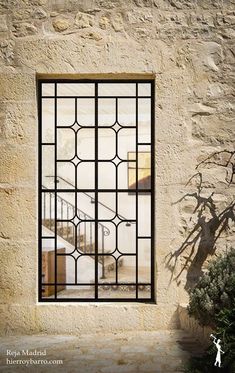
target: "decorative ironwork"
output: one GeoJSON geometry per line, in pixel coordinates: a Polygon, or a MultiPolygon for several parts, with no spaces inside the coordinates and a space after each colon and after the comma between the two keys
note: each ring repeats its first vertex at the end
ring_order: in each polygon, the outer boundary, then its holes
{"type": "Polygon", "coordinates": [[[52,80],[39,80],[39,176],[39,300],[48,302],[63,301],[130,301],[151,302],[155,301],[154,292],[154,80],[52,80]],[[148,172],[148,182],[141,184],[141,164],[139,155],[147,153],[152,161],[148,172]],[[107,167],[115,168],[113,181],[106,185],[101,185],[104,174],[107,180],[107,167]],[[109,150],[105,155],[104,139],[107,132],[112,143],[109,150]],[[84,186],[80,182],[94,175],[94,185],[84,186]],[[146,211],[150,211],[145,232],[142,227],[146,211]],[[125,155],[121,150],[120,145],[122,136],[127,150],[125,155]],[[131,200],[128,216],[122,212],[131,200]],[[128,171],[132,168],[131,186],[128,179],[128,171]],[[109,202],[113,198],[112,206],[101,199],[104,195],[109,202]],[[128,145],[129,136],[134,141],[134,145],[128,145]],[[88,138],[84,137],[85,130],[90,132],[88,138]],[[93,142],[89,150],[88,142],[93,142]],[[134,108],[129,111],[128,104],[134,108]],[[142,134],[142,127],[146,128],[142,134]],[[85,145],[81,146],[81,140],[85,145]]]}

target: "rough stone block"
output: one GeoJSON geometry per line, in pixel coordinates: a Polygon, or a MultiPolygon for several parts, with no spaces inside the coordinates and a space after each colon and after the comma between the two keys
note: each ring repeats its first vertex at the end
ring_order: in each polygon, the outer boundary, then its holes
{"type": "Polygon", "coordinates": [[[66,30],[70,25],[69,19],[60,17],[54,20],[53,21],[53,26],[55,30],[55,31],[60,32],[62,32],[66,30]]]}
{"type": "Polygon", "coordinates": [[[31,189],[27,188],[23,188],[9,187],[9,184],[0,184],[0,201],[1,211],[0,230],[0,234],[1,238],[6,239],[11,239],[17,241],[22,241],[26,240],[29,241],[36,240],[36,233],[37,228],[36,221],[36,201],[35,188],[31,189]]]}
{"type": "Polygon", "coordinates": [[[3,32],[8,30],[7,23],[7,16],[5,15],[0,15],[0,32],[3,32]]]}
{"type": "Polygon", "coordinates": [[[31,101],[36,98],[36,82],[34,74],[18,73],[5,73],[1,72],[0,75],[0,85],[1,99],[2,101],[9,100],[22,101],[27,100],[31,101]]]}
{"type": "Polygon", "coordinates": [[[19,184],[31,184],[35,185],[36,169],[36,152],[34,147],[21,145],[6,145],[1,146],[0,159],[0,183],[19,184]]]}
{"type": "Polygon", "coordinates": [[[0,124],[0,133],[1,139],[6,141],[8,143],[23,144],[27,144],[33,146],[36,144],[38,128],[37,119],[37,115],[35,102],[30,103],[26,102],[2,102],[0,105],[0,115],[1,119],[0,124]]]}
{"type": "Polygon", "coordinates": [[[1,314],[0,323],[0,332],[2,336],[21,335],[37,333],[37,327],[35,317],[35,306],[18,304],[9,305],[7,304],[0,304],[0,310],[1,314]]]}
{"type": "Polygon", "coordinates": [[[30,242],[19,244],[9,240],[2,238],[0,232],[0,264],[1,268],[0,277],[0,281],[1,285],[0,290],[0,296],[1,302],[7,304],[11,303],[28,304],[34,304],[36,299],[36,272],[37,274],[36,265],[37,265],[36,258],[37,247],[34,242],[30,242]]]}
{"type": "Polygon", "coordinates": [[[87,28],[91,26],[93,26],[94,20],[94,16],[92,16],[87,14],[81,13],[83,12],[79,12],[76,14],[75,21],[75,26],[76,26],[80,29],[87,28]]]}
{"type": "Polygon", "coordinates": [[[231,127],[231,119],[228,118],[223,120],[214,115],[207,116],[209,117],[203,116],[199,116],[194,118],[192,122],[193,123],[192,130],[192,135],[195,140],[199,140],[207,144],[218,145],[227,145],[231,143],[231,141],[235,141],[235,136],[234,132],[231,127]]]}

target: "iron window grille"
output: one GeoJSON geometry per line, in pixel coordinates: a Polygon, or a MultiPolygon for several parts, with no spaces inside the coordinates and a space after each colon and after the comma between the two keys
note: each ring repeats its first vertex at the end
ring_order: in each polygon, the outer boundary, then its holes
{"type": "Polygon", "coordinates": [[[39,138],[39,242],[39,301],[48,302],[120,301],[137,302],[154,302],[154,161],[154,80],[84,80],[40,79],[38,84],[39,138]],[[145,167],[140,165],[143,161],[139,154],[148,153],[149,164],[145,167]],[[81,186],[81,182],[92,176],[93,184],[81,186]],[[113,180],[108,185],[109,175],[108,168],[113,170],[113,180]],[[105,154],[107,141],[110,149],[111,156],[105,154]],[[142,231],[146,219],[148,222],[147,233],[142,231]],[[83,278],[90,267],[89,279],[83,278]],[[128,204],[132,207],[127,212],[124,207],[128,204]],[[126,173],[126,183],[120,182],[126,173]],[[147,281],[143,269],[148,272],[147,281]],[[107,179],[105,187],[100,184],[107,179]],[[141,172],[146,172],[140,179],[141,172]],[[126,156],[122,151],[125,147],[126,156]],[[141,128],[145,128],[144,135],[141,128]]]}

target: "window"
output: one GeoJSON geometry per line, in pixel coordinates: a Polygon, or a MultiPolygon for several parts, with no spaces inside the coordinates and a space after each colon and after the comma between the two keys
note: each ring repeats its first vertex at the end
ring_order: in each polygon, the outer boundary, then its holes
{"type": "Polygon", "coordinates": [[[154,80],[40,80],[38,84],[39,90],[39,241],[39,301],[64,301],[132,301],[149,302],[154,301],[154,80]]]}

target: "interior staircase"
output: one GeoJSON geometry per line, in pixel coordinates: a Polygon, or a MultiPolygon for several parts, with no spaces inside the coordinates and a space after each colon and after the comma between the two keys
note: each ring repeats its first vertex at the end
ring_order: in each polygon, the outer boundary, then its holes
{"type": "MultiPolygon", "coordinates": [[[[88,240],[86,234],[77,233],[77,241],[76,239],[74,226],[67,224],[69,223],[58,222],[57,225],[57,232],[56,230],[57,235],[67,242],[75,247],[77,242],[77,251],[81,253],[88,254],[92,254],[88,256],[94,260],[95,260],[95,243],[88,240]]],[[[102,272],[101,283],[103,279],[104,280],[109,272],[115,271],[116,267],[112,255],[108,255],[112,252],[110,250],[106,250],[102,253],[107,255],[102,256],[98,255],[98,261],[102,266],[102,272]]],[[[55,221],[49,218],[47,218],[42,220],[42,225],[48,229],[55,234],[55,221]]],[[[118,267],[123,267],[123,260],[124,259],[120,258],[117,263],[118,267]]],[[[68,202],[64,200],[64,203],[68,203],[68,202]]]]}
{"type": "MultiPolygon", "coordinates": [[[[62,178],[58,177],[61,181],[63,187],[56,189],[58,190],[56,202],[54,190],[43,186],[45,192],[42,201],[42,225],[47,232],[49,237],[57,236],[61,238],[61,241],[66,254],[62,257],[70,256],[77,257],[81,254],[86,254],[91,260],[95,260],[97,255],[100,270],[99,273],[99,284],[102,288],[104,292],[112,291],[119,292],[121,297],[126,292],[133,292],[133,285],[130,284],[133,282],[133,272],[131,267],[124,266],[124,260],[121,256],[118,260],[106,246],[108,241],[104,238],[110,235],[110,229],[101,222],[98,222],[99,239],[98,242],[98,255],[96,254],[95,239],[95,223],[94,218],[86,212],[77,207],[72,203],[64,198],[63,193],[59,191],[64,187],[64,183],[66,183],[66,192],[68,187],[72,187],[71,192],[75,188],[73,184],[62,178]],[[121,284],[116,284],[116,272],[118,267],[118,278],[121,284]],[[56,220],[53,209],[56,205],[56,220]],[[67,248],[70,247],[69,253],[67,248]]],[[[150,286],[147,284],[148,280],[142,282],[144,283],[139,283],[138,288],[142,293],[150,291],[150,286]]],[[[94,198],[88,194],[84,192],[85,197],[88,198],[88,203],[94,204],[94,198]]],[[[132,223],[119,214],[119,216],[126,222],[126,226],[130,227],[132,223]]],[[[100,207],[115,212],[107,206],[99,202],[100,207]]]]}

